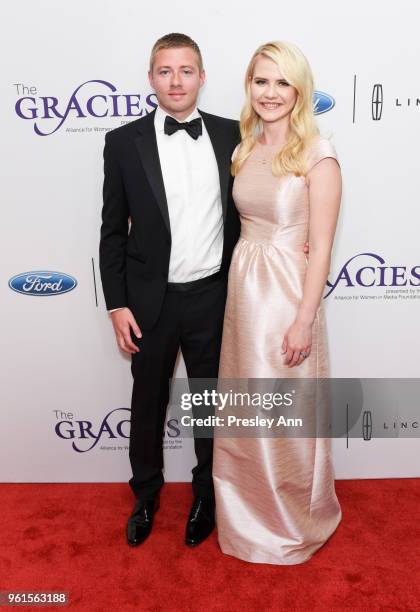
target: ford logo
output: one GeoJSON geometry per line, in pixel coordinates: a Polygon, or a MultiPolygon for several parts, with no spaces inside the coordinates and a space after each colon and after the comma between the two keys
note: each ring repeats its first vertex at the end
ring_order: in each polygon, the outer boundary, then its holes
{"type": "Polygon", "coordinates": [[[323,92],[319,91],[314,91],[313,102],[315,116],[329,111],[335,106],[335,101],[332,96],[323,92]]]}
{"type": "Polygon", "coordinates": [[[16,275],[9,280],[9,287],[16,292],[23,294],[37,296],[47,296],[60,294],[68,292],[75,288],[77,284],[76,279],[71,276],[64,273],[49,271],[32,271],[16,275]]]}

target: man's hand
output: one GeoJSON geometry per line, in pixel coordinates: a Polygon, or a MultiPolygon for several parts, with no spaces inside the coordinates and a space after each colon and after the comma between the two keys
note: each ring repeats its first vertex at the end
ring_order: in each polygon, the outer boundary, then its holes
{"type": "Polygon", "coordinates": [[[130,309],[126,307],[111,313],[111,317],[118,345],[120,349],[129,354],[138,353],[140,349],[132,342],[131,335],[131,328],[137,338],[141,338],[142,334],[130,309]]]}

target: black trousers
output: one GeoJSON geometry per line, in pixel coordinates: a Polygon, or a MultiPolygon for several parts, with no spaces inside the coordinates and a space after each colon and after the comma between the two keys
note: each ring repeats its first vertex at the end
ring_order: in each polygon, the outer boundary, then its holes
{"type": "MultiPolygon", "coordinates": [[[[179,349],[181,348],[189,378],[217,378],[218,372],[227,284],[226,276],[214,275],[205,279],[182,285],[169,285],[158,321],[153,329],[142,331],[142,339],[132,338],[141,351],[132,355],[133,390],[131,408],[131,424],[129,454],[133,475],[129,483],[136,497],[145,500],[153,498],[163,485],[163,435],[170,390],[169,386],[179,349]]],[[[212,474],[213,438],[195,438],[194,442],[197,464],[192,471],[193,494],[214,499],[212,474]]]]}

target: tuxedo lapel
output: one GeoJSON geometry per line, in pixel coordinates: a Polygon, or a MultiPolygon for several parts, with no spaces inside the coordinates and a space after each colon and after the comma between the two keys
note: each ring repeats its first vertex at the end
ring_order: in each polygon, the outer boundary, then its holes
{"type": "Polygon", "coordinates": [[[223,218],[225,222],[227,208],[228,194],[230,175],[230,167],[231,163],[229,147],[226,144],[225,136],[221,127],[216,118],[198,109],[201,115],[211,141],[214,151],[218,167],[223,214],[223,218]]]}
{"type": "Polygon", "coordinates": [[[167,202],[164,184],[158,151],[154,122],[155,110],[138,123],[137,129],[139,134],[135,139],[135,144],[140,157],[141,161],[164,221],[166,228],[170,234],[170,222],[167,202]]]}

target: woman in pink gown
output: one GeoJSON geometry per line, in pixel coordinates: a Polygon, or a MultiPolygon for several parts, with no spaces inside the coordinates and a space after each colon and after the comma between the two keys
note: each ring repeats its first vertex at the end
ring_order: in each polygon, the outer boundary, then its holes
{"type": "MultiPolygon", "coordinates": [[[[219,374],[219,379],[321,379],[329,377],[328,350],[322,295],[328,273],[341,196],[341,174],[332,143],[319,135],[313,111],[313,80],[310,67],[300,50],[288,43],[272,42],[261,46],[252,57],[246,76],[246,101],[241,116],[241,141],[233,155],[232,172],[235,176],[233,194],[241,219],[241,235],[234,252],[230,269],[219,374]],[[304,255],[304,245],[309,241],[309,256],[304,255]]],[[[335,492],[330,439],[326,437],[296,438],[264,437],[227,437],[215,435],[213,473],[216,496],[218,539],[224,553],[255,563],[296,564],[304,562],[326,542],[341,521],[341,510],[335,492]]]]}

